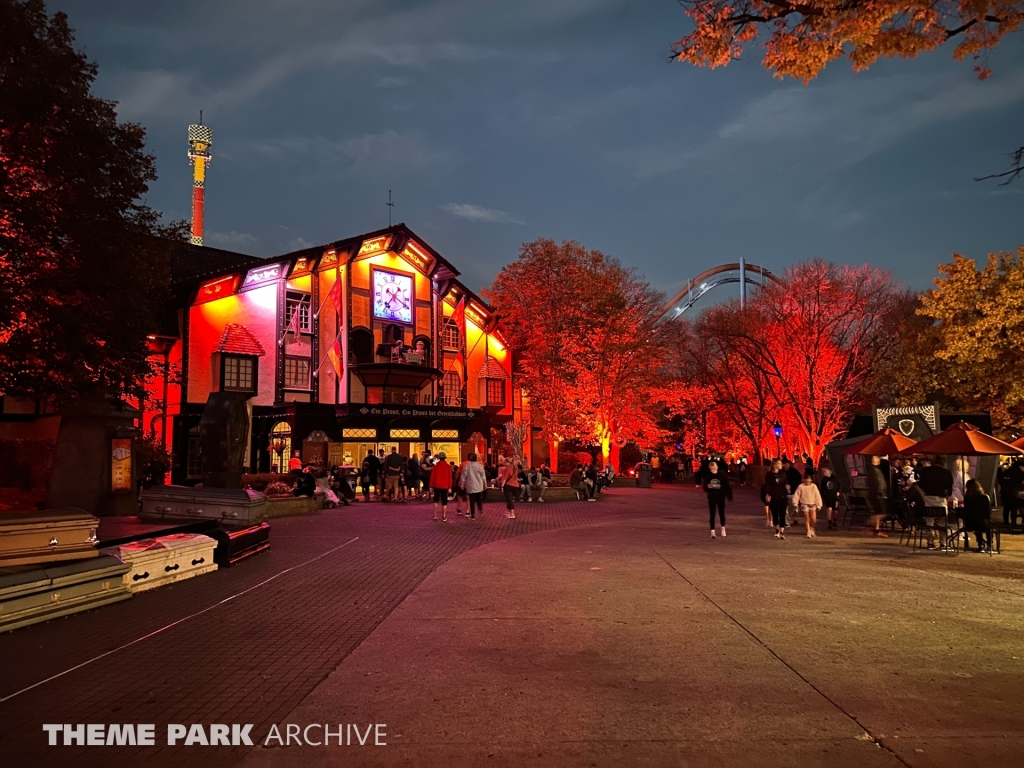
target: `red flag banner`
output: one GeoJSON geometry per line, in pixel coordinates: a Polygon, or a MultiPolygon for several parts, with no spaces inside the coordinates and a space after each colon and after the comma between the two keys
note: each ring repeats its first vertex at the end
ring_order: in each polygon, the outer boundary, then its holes
{"type": "Polygon", "coordinates": [[[331,362],[338,376],[342,376],[342,348],[339,334],[335,338],[328,351],[327,355],[331,362]]]}

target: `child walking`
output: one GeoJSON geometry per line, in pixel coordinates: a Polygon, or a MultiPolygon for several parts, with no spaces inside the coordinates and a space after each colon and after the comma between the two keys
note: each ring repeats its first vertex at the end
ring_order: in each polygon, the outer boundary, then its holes
{"type": "Polygon", "coordinates": [[[798,485],[793,494],[793,504],[805,518],[806,524],[807,538],[816,538],[815,528],[817,511],[823,506],[820,492],[814,481],[813,473],[806,473],[802,483],[798,485]]]}
{"type": "Polygon", "coordinates": [[[709,512],[710,534],[712,539],[716,538],[715,512],[717,508],[720,524],[721,537],[726,537],[725,518],[725,505],[726,499],[732,502],[733,496],[727,473],[719,471],[718,462],[711,461],[708,466],[708,470],[704,477],[702,485],[707,496],[709,512]]]}
{"type": "Polygon", "coordinates": [[[821,469],[822,476],[819,482],[819,488],[822,498],[822,506],[825,508],[827,520],[827,526],[830,530],[838,527],[837,522],[837,510],[840,487],[838,480],[832,475],[832,471],[828,466],[821,469]]]}

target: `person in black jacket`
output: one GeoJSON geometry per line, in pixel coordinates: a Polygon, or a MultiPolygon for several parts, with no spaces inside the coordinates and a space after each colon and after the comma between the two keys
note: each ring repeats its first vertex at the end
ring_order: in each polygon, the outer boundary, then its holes
{"type": "Polygon", "coordinates": [[[726,500],[732,501],[733,495],[727,472],[721,471],[716,461],[710,461],[702,482],[702,486],[707,496],[709,512],[709,519],[711,538],[716,538],[715,512],[717,508],[720,524],[721,537],[726,537],[725,518],[725,504],[726,500]]]}
{"type": "Polygon", "coordinates": [[[833,529],[837,527],[837,510],[840,487],[838,479],[833,476],[831,468],[827,467],[823,467],[821,471],[822,475],[819,481],[819,489],[826,512],[827,522],[827,529],[833,529]]]}
{"type": "Polygon", "coordinates": [[[881,456],[870,456],[870,463],[867,468],[867,481],[868,487],[867,498],[873,513],[869,521],[871,525],[864,529],[866,533],[872,533],[878,537],[884,538],[888,536],[881,528],[882,521],[889,515],[889,498],[888,477],[883,471],[881,464],[881,456]]]}
{"type": "Polygon", "coordinates": [[[788,494],[787,521],[791,526],[794,522],[798,509],[793,505],[792,497],[798,487],[802,482],[803,477],[799,470],[787,459],[783,459],[783,470],[786,477],[786,481],[788,494]]]}
{"type": "Polygon", "coordinates": [[[785,539],[786,514],[789,503],[789,494],[786,475],[783,471],[783,462],[777,458],[772,464],[771,471],[765,475],[765,499],[771,511],[774,525],[776,530],[775,537],[781,539],[785,539]]]}
{"type": "MultiPolygon", "coordinates": [[[[991,547],[991,502],[980,483],[975,478],[966,482],[963,512],[964,530],[969,533],[973,532],[976,538],[979,552],[984,552],[991,547]],[[986,535],[984,544],[982,538],[982,532],[986,535]]],[[[969,547],[969,539],[965,535],[965,549],[969,547]]]]}

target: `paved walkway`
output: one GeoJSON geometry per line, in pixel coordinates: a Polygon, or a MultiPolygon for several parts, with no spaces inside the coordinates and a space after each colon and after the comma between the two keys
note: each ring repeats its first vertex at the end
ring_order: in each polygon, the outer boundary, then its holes
{"type": "Polygon", "coordinates": [[[220,573],[141,595],[124,604],[0,636],[3,665],[0,699],[81,664],[86,665],[0,703],[2,750],[27,764],[103,765],[143,757],[152,765],[297,765],[912,765],[1014,764],[1024,751],[1023,641],[1024,558],[1018,546],[1002,557],[908,553],[896,543],[843,534],[776,542],[766,530],[752,496],[734,505],[729,539],[709,542],[701,496],[691,489],[617,490],[601,503],[523,505],[520,519],[509,525],[492,504],[486,521],[432,524],[426,506],[368,505],[275,522],[272,552],[220,573]],[[252,733],[261,741],[272,724],[387,722],[387,747],[213,749],[45,748],[42,722],[158,723],[256,723],[252,733]]]}

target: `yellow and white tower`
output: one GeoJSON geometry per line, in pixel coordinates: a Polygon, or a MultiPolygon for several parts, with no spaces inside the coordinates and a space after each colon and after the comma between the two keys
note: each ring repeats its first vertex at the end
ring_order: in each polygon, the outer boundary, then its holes
{"type": "Polygon", "coordinates": [[[193,124],[188,127],[189,155],[193,170],[192,229],[191,244],[203,246],[203,237],[204,199],[206,168],[211,158],[209,149],[212,144],[212,128],[201,124],[193,124]]]}

